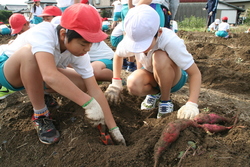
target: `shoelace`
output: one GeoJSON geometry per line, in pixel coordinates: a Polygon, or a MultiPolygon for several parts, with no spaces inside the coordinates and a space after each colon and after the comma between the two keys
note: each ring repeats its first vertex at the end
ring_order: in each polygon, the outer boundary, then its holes
{"type": "Polygon", "coordinates": [[[154,104],[155,98],[151,97],[147,99],[147,103],[150,104],[154,104]]]}
{"type": "Polygon", "coordinates": [[[44,130],[48,131],[47,130],[54,128],[53,124],[51,123],[56,120],[53,120],[47,117],[43,118],[40,118],[33,121],[36,122],[40,125],[41,128],[41,125],[44,129],[44,130]]]}
{"type": "Polygon", "coordinates": [[[166,113],[173,112],[171,110],[172,106],[171,108],[170,104],[164,104],[166,105],[161,105],[160,108],[160,112],[162,113],[166,113]]]}

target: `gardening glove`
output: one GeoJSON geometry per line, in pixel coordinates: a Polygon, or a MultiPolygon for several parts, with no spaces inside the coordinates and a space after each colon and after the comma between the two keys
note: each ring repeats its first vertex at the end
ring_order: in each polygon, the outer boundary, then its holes
{"type": "Polygon", "coordinates": [[[119,127],[115,127],[111,129],[110,128],[109,132],[114,142],[119,145],[123,145],[126,146],[126,143],[124,138],[119,129],[119,127]]]}
{"type": "Polygon", "coordinates": [[[94,126],[94,127],[99,125],[100,124],[104,125],[105,124],[104,119],[104,115],[102,109],[97,101],[92,97],[91,99],[82,106],[85,110],[85,114],[90,123],[94,126]]]}
{"type": "Polygon", "coordinates": [[[122,100],[121,92],[123,88],[122,84],[122,80],[120,79],[114,79],[113,77],[112,82],[112,84],[110,84],[105,92],[105,95],[107,99],[111,104],[114,103],[112,104],[117,104],[121,102],[122,100]]]}
{"type": "Polygon", "coordinates": [[[211,11],[209,14],[209,16],[212,16],[213,12],[211,11]]]}
{"type": "Polygon", "coordinates": [[[199,112],[198,105],[195,103],[192,102],[188,102],[178,110],[177,117],[179,119],[193,119],[197,114],[198,116],[199,112]]]}

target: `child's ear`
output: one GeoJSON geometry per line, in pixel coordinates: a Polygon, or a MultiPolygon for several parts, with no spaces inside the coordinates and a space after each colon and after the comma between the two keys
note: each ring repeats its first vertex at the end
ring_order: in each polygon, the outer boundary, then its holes
{"type": "Polygon", "coordinates": [[[64,41],[64,40],[66,36],[66,31],[63,27],[61,30],[60,28],[59,36],[60,34],[59,39],[63,41],[64,41]]]}

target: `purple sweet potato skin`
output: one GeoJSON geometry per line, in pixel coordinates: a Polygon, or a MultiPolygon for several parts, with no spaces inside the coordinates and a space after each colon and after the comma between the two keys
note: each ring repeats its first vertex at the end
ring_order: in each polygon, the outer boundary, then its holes
{"type": "Polygon", "coordinates": [[[168,147],[175,141],[176,141],[180,134],[180,130],[181,131],[185,129],[190,126],[196,126],[196,124],[194,121],[185,119],[181,119],[173,122],[168,123],[166,127],[164,129],[160,138],[156,144],[154,148],[154,157],[155,163],[154,167],[156,167],[158,166],[158,162],[161,155],[166,149],[168,147]]]}
{"type": "Polygon", "coordinates": [[[197,116],[195,116],[193,120],[199,124],[207,123],[212,124],[225,122],[228,123],[232,121],[232,119],[227,118],[216,114],[214,113],[207,114],[203,113],[198,114],[197,116]]]}
{"type": "Polygon", "coordinates": [[[204,130],[209,132],[212,133],[216,133],[228,130],[232,128],[232,125],[231,127],[221,126],[223,125],[211,124],[203,124],[198,126],[204,129],[204,130]]]}

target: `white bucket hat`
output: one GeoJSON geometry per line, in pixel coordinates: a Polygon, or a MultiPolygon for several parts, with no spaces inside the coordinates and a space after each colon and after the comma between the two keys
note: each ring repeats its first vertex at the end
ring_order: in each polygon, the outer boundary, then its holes
{"type": "Polygon", "coordinates": [[[124,37],[125,49],[131,52],[135,53],[139,53],[143,52],[148,49],[151,44],[153,39],[157,32],[160,26],[160,18],[158,14],[153,8],[148,5],[139,5],[129,10],[125,18],[124,23],[124,29],[126,34],[124,37]]]}
{"type": "Polygon", "coordinates": [[[216,19],[215,22],[215,24],[220,24],[220,19],[216,19]]]}

